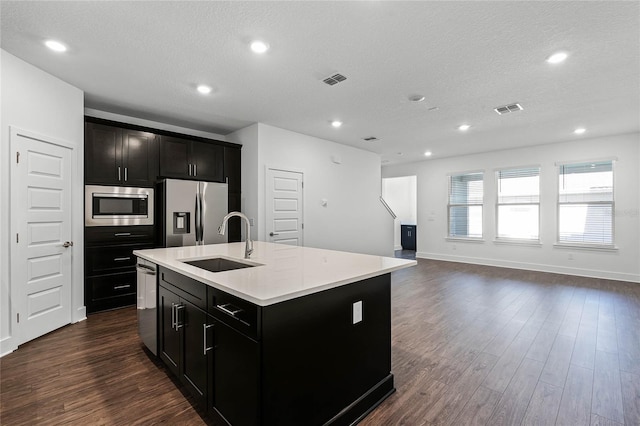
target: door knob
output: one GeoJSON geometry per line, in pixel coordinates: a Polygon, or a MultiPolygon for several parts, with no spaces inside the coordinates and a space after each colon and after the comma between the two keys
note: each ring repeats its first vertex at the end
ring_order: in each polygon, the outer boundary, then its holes
{"type": "Polygon", "coordinates": [[[270,233],[269,235],[272,237],[280,234],[272,232],[271,232],[270,233]]]}
{"type": "Polygon", "coordinates": [[[63,243],[63,247],[67,248],[73,246],[73,242],[67,241],[63,243]]]}

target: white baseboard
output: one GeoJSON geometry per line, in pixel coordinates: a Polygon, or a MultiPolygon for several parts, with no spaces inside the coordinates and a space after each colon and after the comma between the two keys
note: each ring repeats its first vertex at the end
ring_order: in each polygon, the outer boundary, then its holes
{"type": "Polygon", "coordinates": [[[401,250],[402,250],[402,245],[398,245],[394,246],[394,251],[401,250]]]}
{"type": "Polygon", "coordinates": [[[13,342],[14,339],[10,336],[8,336],[1,340],[0,341],[0,358],[11,353],[17,349],[17,347],[13,342]]]}
{"type": "Polygon", "coordinates": [[[481,265],[533,271],[545,272],[593,278],[607,279],[621,281],[640,283],[640,275],[590,269],[565,267],[561,266],[510,261],[462,256],[445,255],[436,253],[416,252],[416,258],[456,262],[481,265]]]}
{"type": "Polygon", "coordinates": [[[74,318],[72,319],[72,323],[75,323],[80,322],[86,320],[86,306],[80,306],[76,311],[74,318]]]}

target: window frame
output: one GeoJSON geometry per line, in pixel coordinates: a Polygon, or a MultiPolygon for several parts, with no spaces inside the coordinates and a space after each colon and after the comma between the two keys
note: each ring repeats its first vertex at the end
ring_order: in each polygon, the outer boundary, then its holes
{"type": "Polygon", "coordinates": [[[495,183],[496,187],[495,204],[495,237],[494,242],[499,243],[510,243],[526,245],[541,245],[541,196],[542,192],[541,183],[541,175],[542,169],[541,165],[537,164],[536,165],[526,166],[505,167],[503,168],[495,169],[495,183]],[[500,203],[500,172],[506,171],[521,170],[524,169],[538,169],[538,203],[500,203]],[[499,237],[499,222],[500,218],[499,211],[499,206],[510,206],[518,206],[523,205],[527,206],[534,205],[538,206],[537,224],[538,226],[538,238],[521,238],[499,237]]]}
{"type": "Polygon", "coordinates": [[[591,249],[594,250],[617,250],[615,243],[615,216],[616,184],[615,180],[616,174],[615,170],[616,166],[617,158],[601,158],[599,159],[572,161],[565,161],[556,163],[556,174],[557,178],[556,183],[556,240],[554,247],[565,248],[591,249]],[[606,244],[582,242],[560,241],[560,209],[561,205],[571,205],[573,204],[611,205],[611,244],[606,244]],[[612,188],[611,193],[612,201],[582,202],[560,202],[560,181],[563,174],[561,170],[563,166],[589,164],[590,163],[611,162],[612,184],[612,188]]]}
{"type": "Polygon", "coordinates": [[[483,242],[485,234],[484,218],[485,216],[485,192],[484,188],[485,182],[485,170],[470,170],[472,171],[456,172],[447,174],[447,205],[446,240],[478,242],[483,242]],[[478,237],[451,235],[451,207],[462,207],[464,206],[477,206],[481,207],[481,235],[478,237]],[[482,199],[480,203],[467,204],[451,204],[452,178],[456,176],[472,175],[473,174],[482,174],[482,199]]]}

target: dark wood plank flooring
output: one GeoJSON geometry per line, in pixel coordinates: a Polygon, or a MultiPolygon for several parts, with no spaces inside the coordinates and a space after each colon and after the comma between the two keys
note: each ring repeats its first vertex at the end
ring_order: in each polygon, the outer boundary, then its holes
{"type": "MultiPolygon", "coordinates": [[[[426,260],[419,260],[417,267],[392,274],[392,368],[397,391],[364,419],[360,425],[640,425],[640,284],[426,260]]],[[[90,315],[87,321],[65,327],[21,346],[19,350],[0,359],[0,425],[63,424],[131,425],[136,424],[200,425],[211,423],[192,407],[190,399],[160,364],[150,360],[137,336],[135,308],[130,308],[90,315]]]]}

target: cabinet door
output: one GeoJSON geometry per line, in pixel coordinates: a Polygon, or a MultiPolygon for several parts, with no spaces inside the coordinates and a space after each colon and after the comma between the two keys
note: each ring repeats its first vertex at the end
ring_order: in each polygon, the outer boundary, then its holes
{"type": "Polygon", "coordinates": [[[213,367],[212,388],[210,394],[210,407],[218,411],[230,424],[237,426],[258,424],[259,410],[259,350],[258,343],[216,320],[214,328],[215,344],[213,367]]]}
{"type": "Polygon", "coordinates": [[[236,193],[240,194],[241,190],[241,149],[225,146],[224,149],[224,164],[225,180],[228,180],[228,189],[230,193],[236,193]]]}
{"type": "Polygon", "coordinates": [[[180,331],[173,327],[176,312],[174,306],[180,304],[180,300],[178,296],[159,285],[158,291],[159,311],[158,325],[159,353],[160,357],[170,370],[177,376],[179,376],[178,366],[180,361],[180,331]]]}
{"type": "Polygon", "coordinates": [[[123,173],[122,160],[122,133],[120,128],[93,123],[85,123],[85,184],[102,184],[117,185],[122,184],[123,173]]]}
{"type": "Polygon", "coordinates": [[[127,129],[123,129],[122,134],[123,158],[123,182],[128,186],[149,187],[153,186],[158,174],[158,146],[155,135],[151,133],[127,129]]]}
{"type": "Polygon", "coordinates": [[[190,165],[191,141],[167,136],[160,136],[160,176],[171,178],[191,178],[190,173],[191,168],[190,165]]]}
{"type": "Polygon", "coordinates": [[[181,380],[188,389],[198,404],[203,407],[206,406],[207,374],[207,353],[205,345],[213,342],[207,342],[207,314],[190,303],[183,300],[181,303],[185,306],[184,311],[184,315],[181,314],[179,319],[183,334],[182,343],[183,341],[182,360],[180,368],[180,376],[181,380]]]}
{"type": "Polygon", "coordinates": [[[224,182],[224,147],[216,144],[205,142],[193,141],[193,147],[192,151],[191,162],[195,167],[193,171],[194,178],[198,180],[224,182]]]}

